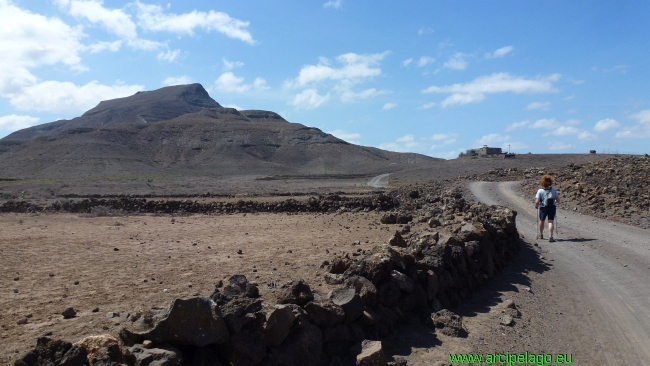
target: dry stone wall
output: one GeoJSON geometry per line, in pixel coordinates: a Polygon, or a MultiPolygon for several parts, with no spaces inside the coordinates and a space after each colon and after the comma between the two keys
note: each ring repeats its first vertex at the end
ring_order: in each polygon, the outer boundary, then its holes
{"type": "MultiPolygon", "coordinates": [[[[85,339],[74,344],[40,337],[36,348],[15,362],[16,366],[53,364],[71,366],[92,365],[282,365],[311,366],[336,364],[387,365],[389,359],[383,352],[381,340],[394,332],[407,317],[413,317],[434,327],[432,313],[457,307],[482,285],[515,259],[519,251],[519,235],[515,224],[516,212],[504,207],[488,206],[464,200],[460,189],[449,189],[439,184],[398,189],[373,202],[400,202],[400,206],[385,214],[387,225],[400,221],[405,223],[386,242],[363,254],[335,256],[321,264],[327,273],[323,280],[336,287],[328,293],[316,291],[302,279],[296,278],[280,287],[274,303],[264,304],[256,284],[239,275],[232,276],[225,285],[218,283],[210,296],[174,300],[167,307],[135,312],[129,325],[120,331],[118,342],[106,335],[101,347],[87,346],[98,342],[85,339]]],[[[461,320],[447,313],[437,313],[435,323],[441,324],[446,315],[457,326],[448,325],[447,333],[463,336],[461,320]]]]}

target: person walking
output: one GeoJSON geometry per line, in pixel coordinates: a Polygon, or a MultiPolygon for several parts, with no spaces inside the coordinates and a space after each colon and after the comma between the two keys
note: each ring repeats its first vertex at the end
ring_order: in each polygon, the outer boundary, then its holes
{"type": "Polygon", "coordinates": [[[535,208],[538,209],[539,221],[539,232],[536,239],[544,239],[543,233],[546,219],[548,217],[549,238],[549,242],[556,242],[553,236],[554,228],[554,222],[556,214],[556,204],[560,202],[558,192],[552,187],[553,179],[550,175],[544,175],[540,180],[540,184],[542,187],[537,192],[535,202],[535,208]]]}

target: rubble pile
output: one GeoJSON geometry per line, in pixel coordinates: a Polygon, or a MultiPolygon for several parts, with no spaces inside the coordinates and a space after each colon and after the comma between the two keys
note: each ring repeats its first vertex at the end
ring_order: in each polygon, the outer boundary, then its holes
{"type": "MultiPolygon", "coordinates": [[[[563,201],[560,205],[573,210],[588,214],[633,224],[643,227],[650,227],[650,156],[618,156],[607,160],[591,162],[580,165],[570,164],[562,169],[558,169],[551,173],[555,180],[554,186],[558,191],[563,201]]],[[[539,175],[535,179],[525,182],[524,186],[532,198],[539,187],[539,175]]]]}
{"type": "Polygon", "coordinates": [[[457,307],[477,289],[515,258],[519,250],[519,235],[515,224],[516,212],[509,209],[466,201],[459,189],[446,189],[443,184],[434,183],[426,186],[400,188],[385,196],[402,204],[382,219],[388,225],[402,223],[389,240],[358,256],[338,255],[321,264],[327,273],[323,278],[333,289],[327,293],[315,290],[301,278],[295,278],[278,289],[274,303],[264,303],[255,282],[249,282],[244,275],[232,275],[225,286],[219,282],[210,297],[195,297],[175,300],[167,307],[136,311],[130,318],[130,325],[121,329],[118,341],[107,335],[102,347],[91,347],[99,342],[85,339],[74,344],[40,337],[35,348],[16,362],[16,366],[51,364],[68,366],[81,365],[286,365],[309,366],[336,364],[389,365],[380,340],[392,333],[407,318],[411,317],[431,325],[437,324],[449,336],[466,336],[460,317],[440,311],[457,307]]]}

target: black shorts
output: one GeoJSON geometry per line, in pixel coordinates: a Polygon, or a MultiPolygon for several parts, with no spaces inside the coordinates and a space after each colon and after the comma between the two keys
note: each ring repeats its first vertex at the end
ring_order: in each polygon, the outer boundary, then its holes
{"type": "Polygon", "coordinates": [[[547,217],[548,215],[548,221],[553,221],[555,217],[556,213],[556,207],[557,206],[554,205],[550,206],[540,206],[539,213],[539,217],[541,221],[544,221],[547,217]]]}

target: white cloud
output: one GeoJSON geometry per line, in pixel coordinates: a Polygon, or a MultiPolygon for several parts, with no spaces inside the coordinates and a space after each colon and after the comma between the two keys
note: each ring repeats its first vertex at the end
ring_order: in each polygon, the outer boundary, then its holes
{"type": "Polygon", "coordinates": [[[572,84],[577,85],[581,85],[585,83],[585,82],[586,81],[577,79],[571,78],[568,79],[572,84]]]}
{"type": "Polygon", "coordinates": [[[544,136],[550,135],[559,136],[577,135],[580,131],[580,130],[574,127],[570,126],[560,126],[552,131],[545,133],[544,136]]]}
{"type": "Polygon", "coordinates": [[[319,95],[317,89],[306,89],[302,91],[302,92],[295,96],[293,100],[289,104],[293,105],[297,108],[308,109],[314,109],[318,107],[330,99],[330,95],[329,93],[323,96],[319,95]]]}
{"type": "Polygon", "coordinates": [[[23,115],[17,115],[14,114],[6,116],[0,117],[0,130],[12,132],[33,126],[37,124],[39,120],[39,118],[23,115]]]}
{"type": "Polygon", "coordinates": [[[529,104],[524,108],[527,110],[537,109],[545,111],[549,110],[551,103],[549,102],[533,102],[529,104]]]}
{"type": "Polygon", "coordinates": [[[600,132],[610,130],[621,127],[621,125],[617,120],[609,118],[605,118],[607,119],[602,119],[596,123],[594,127],[594,131],[600,132]]]}
{"type": "Polygon", "coordinates": [[[157,56],[158,59],[170,62],[173,62],[177,58],[180,53],[180,50],[176,49],[178,50],[168,50],[165,52],[160,52],[157,56]]]}
{"type": "Polygon", "coordinates": [[[139,26],[148,31],[163,31],[178,34],[184,34],[193,35],[196,28],[200,28],[206,31],[216,31],[225,35],[230,38],[237,39],[250,44],[254,44],[255,42],[251,34],[247,29],[249,22],[236,19],[223,12],[216,12],[212,10],[208,12],[203,12],[195,10],[191,12],[183,14],[166,14],[161,6],[144,4],[138,1],[136,4],[138,8],[138,12],[137,17],[139,26]]]}
{"type": "Polygon", "coordinates": [[[349,133],[342,130],[333,130],[335,131],[330,131],[326,132],[342,140],[355,144],[359,144],[359,142],[358,142],[361,137],[361,135],[357,133],[349,133]]]}
{"type": "Polygon", "coordinates": [[[384,110],[389,110],[394,108],[398,105],[396,103],[392,103],[388,102],[390,103],[385,103],[383,107],[381,108],[384,110]]]}
{"type": "Polygon", "coordinates": [[[430,27],[423,27],[418,30],[418,35],[429,34],[434,32],[434,30],[430,27]]]}
{"type": "Polygon", "coordinates": [[[437,103],[433,102],[429,102],[431,103],[427,103],[419,107],[418,109],[429,109],[437,105],[437,103]]]}
{"type": "Polygon", "coordinates": [[[488,53],[484,56],[487,58],[499,58],[503,57],[514,50],[514,46],[507,46],[500,48],[491,53],[488,53]]]}
{"type": "Polygon", "coordinates": [[[565,112],[568,114],[574,114],[578,112],[579,112],[580,109],[578,108],[571,108],[573,109],[569,109],[565,112]]]}
{"type": "Polygon", "coordinates": [[[0,50],[2,55],[0,59],[0,94],[6,97],[19,94],[24,87],[35,84],[38,79],[28,70],[45,65],[63,64],[74,70],[84,70],[79,54],[86,47],[79,42],[85,35],[79,27],[72,28],[57,18],[50,18],[21,9],[6,1],[0,1],[0,50]]]}
{"type": "Polygon", "coordinates": [[[223,105],[224,108],[233,108],[239,110],[245,110],[245,109],[235,104],[226,104],[228,105],[223,105]]]}
{"type": "Polygon", "coordinates": [[[342,0],[330,0],[323,4],[323,7],[331,7],[337,9],[339,9],[340,8],[342,4],[342,0]]]}
{"type": "Polygon", "coordinates": [[[383,143],[379,145],[380,149],[399,152],[413,152],[426,150],[427,145],[420,142],[416,141],[414,134],[409,134],[396,139],[396,142],[383,143]]]}
{"type": "Polygon", "coordinates": [[[461,105],[479,102],[485,99],[485,95],[480,93],[472,93],[470,94],[453,94],[441,102],[441,106],[444,108],[450,105],[461,105]]]}
{"type": "Polygon", "coordinates": [[[586,141],[593,140],[597,139],[597,136],[594,134],[590,132],[586,131],[583,131],[578,134],[578,139],[582,141],[586,141]]]}
{"type": "Polygon", "coordinates": [[[463,84],[456,84],[444,86],[432,86],[426,89],[422,90],[422,93],[449,93],[453,94],[440,104],[444,107],[449,105],[474,103],[485,99],[485,94],[510,92],[519,94],[526,93],[541,93],[558,92],[553,83],[560,79],[560,74],[554,74],[544,77],[539,77],[535,79],[528,79],[512,76],[507,73],[499,73],[480,77],[470,82],[463,84]]]}
{"type": "Polygon", "coordinates": [[[550,130],[555,129],[561,126],[561,125],[557,120],[553,119],[540,119],[529,125],[529,128],[534,129],[545,129],[550,130]]]}
{"type": "Polygon", "coordinates": [[[632,119],[636,119],[637,121],[636,125],[629,127],[625,127],[614,136],[620,138],[650,138],[650,110],[643,110],[638,113],[629,116],[632,119]]]}
{"type": "Polygon", "coordinates": [[[464,60],[465,55],[462,53],[456,53],[453,57],[443,64],[443,67],[452,69],[457,70],[464,70],[467,66],[468,62],[464,60]]]}
{"type": "Polygon", "coordinates": [[[565,122],[566,125],[573,126],[579,125],[583,122],[581,120],[575,119],[570,119],[565,122]]]}
{"type": "Polygon", "coordinates": [[[226,92],[234,92],[243,93],[248,91],[252,89],[260,90],[265,90],[269,89],[266,83],[265,79],[259,77],[255,79],[252,85],[248,84],[244,84],[244,78],[235,76],[232,72],[225,72],[215,81],[215,85],[218,90],[226,92]]]}
{"type": "Polygon", "coordinates": [[[192,79],[188,76],[178,76],[176,77],[170,77],[166,78],[163,82],[163,85],[167,86],[192,84],[192,79]]]}
{"type": "Polygon", "coordinates": [[[268,87],[265,79],[260,77],[257,77],[254,81],[253,86],[255,89],[260,90],[267,90],[271,88],[269,87],[268,87]]]}
{"type": "Polygon", "coordinates": [[[499,134],[493,133],[494,134],[490,134],[482,136],[477,142],[478,145],[488,145],[488,146],[492,145],[492,146],[500,144],[504,142],[506,142],[510,139],[509,135],[504,136],[499,134]]]}
{"type": "Polygon", "coordinates": [[[128,14],[121,9],[109,9],[103,6],[103,2],[98,0],[55,0],[59,5],[75,18],[83,18],[87,20],[91,23],[99,25],[110,33],[126,41],[129,46],[137,49],[154,50],[164,45],[161,43],[138,38],[136,25],[128,14]]]}
{"type": "Polygon", "coordinates": [[[523,120],[525,121],[515,122],[514,122],[506,127],[505,131],[508,132],[522,128],[526,126],[530,123],[528,120],[523,120]]]}
{"type": "Polygon", "coordinates": [[[569,149],[573,147],[573,145],[567,143],[556,141],[550,141],[552,142],[548,142],[548,148],[551,150],[565,150],[569,149]]]}
{"type": "Polygon", "coordinates": [[[329,59],[321,58],[318,65],[311,65],[303,66],[296,79],[288,82],[288,86],[301,87],[310,84],[329,80],[342,82],[348,85],[355,84],[363,80],[377,76],[381,74],[381,70],[378,66],[380,61],[389,53],[385,52],[380,54],[364,54],[348,53],[336,57],[336,61],[343,66],[339,68],[334,68],[329,65],[329,59]]]}
{"type": "Polygon", "coordinates": [[[380,95],[389,93],[388,91],[382,90],[378,90],[374,88],[371,88],[357,93],[349,90],[344,90],[341,94],[341,101],[345,103],[353,102],[359,99],[366,99],[374,97],[380,95]]]}
{"type": "Polygon", "coordinates": [[[571,100],[575,99],[576,96],[574,95],[570,95],[563,98],[565,100],[571,100]]]}
{"type": "Polygon", "coordinates": [[[235,76],[232,72],[226,72],[219,76],[215,83],[218,90],[229,92],[237,92],[242,93],[247,91],[250,89],[250,85],[243,84],[244,78],[240,78],[235,76]]]}
{"type": "Polygon", "coordinates": [[[60,113],[76,113],[85,111],[97,105],[100,101],[129,96],[145,88],[141,85],[130,85],[116,84],[112,86],[104,85],[94,81],[82,86],[78,86],[70,82],[46,81],[23,89],[22,93],[11,97],[11,103],[17,108],[21,110],[27,110],[48,111],[60,113]]]}
{"type": "Polygon", "coordinates": [[[449,140],[457,138],[460,135],[453,133],[441,133],[437,134],[434,134],[428,139],[436,141],[445,140],[449,140]]]}
{"type": "Polygon", "coordinates": [[[403,66],[407,66],[412,63],[413,59],[411,58],[404,60],[402,63],[403,66]]]}
{"type": "Polygon", "coordinates": [[[426,66],[426,65],[434,63],[436,61],[435,58],[428,56],[421,56],[418,62],[417,66],[420,67],[426,66]]]}
{"type": "Polygon", "coordinates": [[[117,40],[119,41],[109,42],[99,41],[95,43],[88,46],[88,50],[92,53],[97,53],[106,50],[108,50],[112,52],[116,52],[121,48],[122,42],[121,40],[117,40]]]}
{"type": "Polygon", "coordinates": [[[226,59],[227,58],[222,58],[223,66],[224,64],[224,69],[227,71],[229,71],[233,69],[238,67],[242,67],[244,64],[243,62],[239,61],[235,61],[231,62],[226,59]]]}

